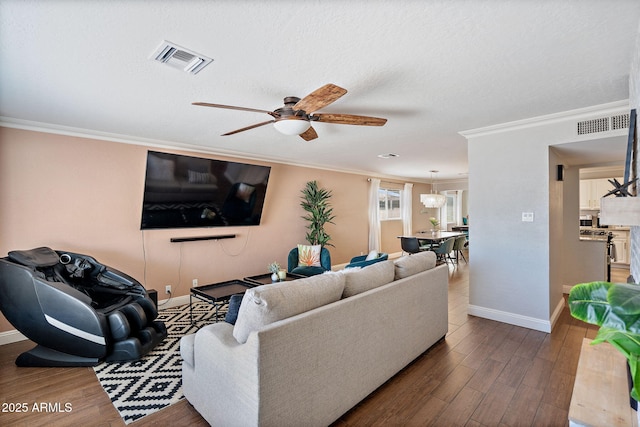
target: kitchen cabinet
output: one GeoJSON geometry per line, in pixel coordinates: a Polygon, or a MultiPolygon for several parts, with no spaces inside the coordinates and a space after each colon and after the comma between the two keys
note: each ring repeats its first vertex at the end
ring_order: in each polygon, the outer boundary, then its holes
{"type": "Polygon", "coordinates": [[[625,230],[613,230],[613,235],[612,242],[615,246],[615,257],[612,261],[612,263],[617,264],[630,264],[630,232],[625,230]]]}
{"type": "MultiPolygon", "coordinates": [[[[579,194],[580,205],[580,209],[589,210],[600,209],[600,199],[606,194],[614,188],[608,179],[586,179],[584,180],[580,180],[579,194]]],[[[623,178],[616,178],[620,183],[623,178]]]]}

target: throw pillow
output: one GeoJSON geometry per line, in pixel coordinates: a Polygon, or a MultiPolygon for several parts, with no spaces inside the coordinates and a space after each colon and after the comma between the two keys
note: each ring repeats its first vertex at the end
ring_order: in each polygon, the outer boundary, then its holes
{"type": "Polygon", "coordinates": [[[228,305],[228,309],[225,318],[225,322],[235,325],[238,315],[239,310],[244,294],[233,294],[230,298],[228,305]]]}
{"type": "Polygon", "coordinates": [[[259,330],[269,324],[322,306],[339,300],[343,292],[345,280],[342,274],[321,274],[308,278],[260,286],[249,289],[245,292],[239,311],[237,320],[233,330],[233,335],[239,343],[245,343],[251,332],[259,330]]]}
{"type": "Polygon", "coordinates": [[[321,267],[320,259],[321,251],[321,245],[315,245],[311,246],[307,245],[302,245],[298,244],[298,266],[308,266],[321,267]]]}
{"type": "Polygon", "coordinates": [[[395,278],[396,280],[404,278],[435,267],[436,263],[436,254],[430,250],[418,253],[401,257],[394,261],[395,267],[395,278]]]}
{"type": "Polygon", "coordinates": [[[235,196],[240,199],[246,203],[250,203],[251,196],[255,189],[255,187],[244,183],[240,183],[236,192],[235,196]]]}
{"type": "Polygon", "coordinates": [[[351,268],[343,270],[345,277],[345,285],[342,297],[346,298],[386,284],[391,283],[394,279],[395,270],[393,261],[388,260],[372,264],[364,268],[351,268]]]}
{"type": "Polygon", "coordinates": [[[210,173],[206,172],[199,172],[191,170],[188,170],[188,182],[190,183],[201,184],[208,184],[212,182],[212,177],[210,173]]]}
{"type": "Polygon", "coordinates": [[[374,250],[373,250],[369,252],[369,253],[365,259],[365,261],[368,261],[376,259],[379,256],[378,251],[374,250]]]}

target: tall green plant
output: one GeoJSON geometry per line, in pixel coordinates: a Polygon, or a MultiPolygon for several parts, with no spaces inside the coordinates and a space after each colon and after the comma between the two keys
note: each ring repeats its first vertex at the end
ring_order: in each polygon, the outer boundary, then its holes
{"type": "Polygon", "coordinates": [[[331,238],[324,228],[325,224],[329,223],[333,224],[334,215],[329,200],[332,196],[331,191],[318,187],[316,180],[307,182],[305,188],[301,190],[302,194],[300,206],[307,212],[302,218],[308,221],[306,239],[311,245],[333,246],[332,244],[328,243],[331,238]]]}
{"type": "Polygon", "coordinates": [[[583,321],[600,326],[599,331],[591,344],[597,344],[605,341],[610,343],[627,358],[633,380],[633,387],[631,391],[631,397],[640,401],[640,286],[605,282],[593,282],[576,285],[572,288],[569,297],[569,306],[572,316],[583,321]]]}

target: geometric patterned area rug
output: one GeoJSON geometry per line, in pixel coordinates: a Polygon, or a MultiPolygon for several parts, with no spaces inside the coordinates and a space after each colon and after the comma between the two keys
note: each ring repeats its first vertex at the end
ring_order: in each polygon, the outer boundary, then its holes
{"type": "MultiPolygon", "coordinates": [[[[213,308],[210,304],[194,301],[193,312],[197,327],[191,324],[189,305],[185,305],[166,309],[159,311],[158,320],[164,321],[168,331],[168,337],[144,357],[136,361],[103,363],[94,367],[97,378],[125,423],[128,424],[177,402],[184,398],[181,385],[181,368],[182,360],[180,356],[179,343],[182,336],[196,332],[201,327],[213,321],[213,308]]],[[[226,305],[219,312],[226,312],[226,305]]]]}

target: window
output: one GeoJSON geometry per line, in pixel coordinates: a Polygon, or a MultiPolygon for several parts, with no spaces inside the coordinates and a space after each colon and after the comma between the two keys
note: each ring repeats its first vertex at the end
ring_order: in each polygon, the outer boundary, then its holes
{"type": "Polygon", "coordinates": [[[379,206],[379,220],[401,220],[400,198],[401,194],[401,189],[383,188],[381,187],[378,192],[379,206]]]}
{"type": "Polygon", "coordinates": [[[455,191],[453,194],[447,191],[446,195],[446,224],[457,224],[456,215],[456,196],[455,191]]]}
{"type": "Polygon", "coordinates": [[[444,220],[445,226],[456,225],[461,225],[463,221],[462,218],[467,213],[466,204],[466,190],[451,190],[443,192],[446,198],[446,202],[441,211],[441,216],[444,220]]]}

